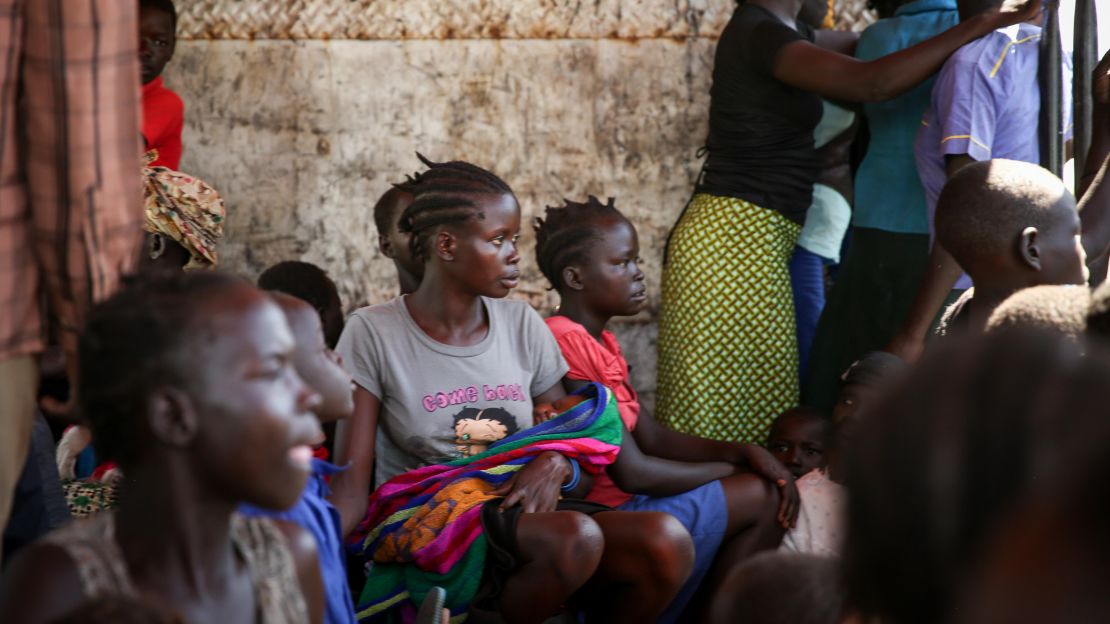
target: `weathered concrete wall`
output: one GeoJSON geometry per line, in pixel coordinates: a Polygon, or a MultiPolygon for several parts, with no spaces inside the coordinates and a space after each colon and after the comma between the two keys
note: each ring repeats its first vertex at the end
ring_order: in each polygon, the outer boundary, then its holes
{"type": "Polygon", "coordinates": [[[735,5],[734,0],[541,0],[441,0],[434,2],[418,0],[287,0],[283,1],[239,0],[193,0],[182,5],[180,33],[186,38],[283,39],[473,39],[632,38],[684,37],[719,33],[735,5]]]}
{"type": "MultiPolygon", "coordinates": [[[[276,261],[299,258],[322,265],[336,280],[349,307],[394,296],[393,265],[377,251],[371,207],[390,184],[419,168],[417,149],[434,160],[466,159],[496,171],[515,188],[527,220],[563,197],[612,196],[638,227],[651,296],[648,313],[617,327],[632,366],[634,382],[650,405],[655,384],[655,327],[663,242],[690,192],[699,163],[694,152],[704,142],[714,39],[735,6],[733,0],[603,0],[587,3],[564,0],[286,0],[179,0],[181,39],[165,80],[186,102],[184,170],[206,179],[224,194],[229,212],[220,264],[252,277],[276,261]]],[[[530,227],[523,241],[525,279],[516,294],[544,310],[555,304],[534,262],[530,227]]]]}
{"type": "MultiPolygon", "coordinates": [[[[335,277],[348,303],[383,301],[395,293],[393,265],[378,252],[371,209],[378,196],[407,173],[418,169],[417,150],[434,159],[467,159],[496,171],[515,188],[527,220],[564,197],[612,196],[638,226],[652,295],[652,311],[657,306],[661,248],[668,230],[687,197],[698,165],[693,154],[704,138],[712,42],[649,40],[631,43],[618,40],[334,42],[215,41],[181,43],[167,80],[187,104],[186,153],[181,167],[209,181],[225,195],[229,210],[222,264],[252,276],[278,260],[301,258],[322,265],[335,277]]],[[[535,264],[530,229],[523,241],[525,279],[517,294],[547,309],[555,303],[535,264]]],[[[654,386],[654,332],[637,330],[627,350],[645,390],[654,386]]]]}
{"type": "MultiPolygon", "coordinates": [[[[736,5],[735,0],[491,0],[439,0],[435,2],[420,0],[179,0],[179,36],[190,39],[431,39],[678,38],[716,35],[724,26],[736,5]]],[[[860,29],[875,19],[863,0],[829,0],[837,28],[860,29]]]]}

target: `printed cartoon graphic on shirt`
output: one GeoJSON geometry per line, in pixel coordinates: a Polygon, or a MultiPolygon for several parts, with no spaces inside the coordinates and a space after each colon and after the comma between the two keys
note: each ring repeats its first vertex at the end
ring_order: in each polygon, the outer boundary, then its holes
{"type": "Polygon", "coordinates": [[[470,457],[486,451],[490,445],[515,433],[519,430],[516,417],[503,408],[495,407],[481,409],[465,407],[454,416],[455,445],[459,457],[470,457]]]}

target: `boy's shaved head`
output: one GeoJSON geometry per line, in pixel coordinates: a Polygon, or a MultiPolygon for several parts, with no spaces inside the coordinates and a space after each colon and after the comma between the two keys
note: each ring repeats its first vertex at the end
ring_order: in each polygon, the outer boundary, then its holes
{"type": "Polygon", "coordinates": [[[336,285],[323,269],[313,264],[301,261],[284,261],[269,267],[258,277],[258,287],[267,291],[282,292],[307,302],[317,311],[323,325],[327,344],[332,348],[337,343],[344,324],[341,300],[336,285]]]}
{"type": "Polygon", "coordinates": [[[1088,310],[1091,298],[1089,288],[1084,285],[1046,285],[1024,289],[1011,296],[995,309],[987,323],[987,332],[1011,328],[1036,329],[1062,333],[1066,335],[1078,337],[1086,330],[1088,310]]]}
{"type": "Polygon", "coordinates": [[[839,563],[836,559],[809,554],[772,551],[758,554],[731,571],[711,604],[709,622],[716,623],[743,621],[752,624],[775,624],[786,622],[793,624],[831,624],[842,621],[844,609],[844,589],[839,563]]]}
{"type": "Polygon", "coordinates": [[[398,273],[398,280],[402,294],[414,292],[419,284],[424,268],[423,263],[413,257],[410,233],[400,231],[400,218],[412,204],[414,199],[413,188],[418,183],[413,175],[406,182],[393,186],[385,192],[374,206],[373,215],[378,232],[379,249],[385,257],[393,260],[398,273]]]}
{"type": "Polygon", "coordinates": [[[397,228],[397,222],[401,213],[412,203],[412,194],[395,186],[389,188],[379,199],[373,209],[373,217],[380,236],[390,236],[397,228]]]}
{"type": "Polygon", "coordinates": [[[1079,223],[1075,200],[1059,178],[1039,166],[1017,161],[998,159],[971,164],[961,169],[949,179],[938,200],[935,223],[937,238],[974,280],[1014,269],[1043,272],[1037,283],[1081,283],[1083,262],[1074,257],[1082,254],[1077,240],[1079,223]]]}

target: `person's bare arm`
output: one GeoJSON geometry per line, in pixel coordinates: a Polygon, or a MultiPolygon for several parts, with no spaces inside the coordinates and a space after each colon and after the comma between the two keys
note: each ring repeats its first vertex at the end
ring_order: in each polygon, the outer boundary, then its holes
{"type": "Polygon", "coordinates": [[[740,449],[742,445],[734,443],[708,439],[672,430],[662,426],[647,410],[641,410],[633,435],[640,449],[646,454],[671,460],[693,462],[720,461],[735,464],[743,464],[743,454],[740,449]]]}
{"type": "Polygon", "coordinates": [[[1096,266],[1105,261],[1110,247],[1110,152],[1110,52],[1108,52],[1095,69],[1092,82],[1094,99],[1092,119],[1092,140],[1088,153],[1084,171],[1080,175],[1077,195],[1080,199],[1079,208],[1082,225],[1083,245],[1088,255],[1088,265],[1096,266]]]}
{"type": "MultiPolygon", "coordinates": [[[[621,450],[616,460],[608,469],[608,474],[619,488],[626,492],[660,497],[680,494],[701,486],[736,474],[741,469],[735,464],[724,462],[680,462],[647,455],[640,450],[632,434],[622,426],[622,439],[621,450]]],[[[796,520],[800,506],[800,500],[792,477],[784,469],[784,476],[775,484],[782,490],[783,498],[779,505],[778,520],[785,527],[792,526],[796,520]]]]}
{"type": "Polygon", "coordinates": [[[332,476],[330,500],[339,512],[343,537],[347,536],[365,516],[372,483],[377,426],[381,404],[378,398],[360,386],[356,386],[354,394],[354,410],[350,418],[340,421],[336,427],[336,463],[348,469],[332,476]]]}
{"type": "Polygon", "coordinates": [[[1092,78],[1093,109],[1092,114],[1092,137],[1088,152],[1084,171],[1079,173],[1076,196],[1083,198],[1099,170],[1101,164],[1110,153],[1110,52],[1107,52],[1093,71],[1092,78]]]}
{"type": "Polygon", "coordinates": [[[619,488],[626,492],[656,496],[669,496],[685,492],[710,482],[735,474],[738,469],[734,464],[723,462],[680,462],[647,455],[641,451],[631,433],[622,427],[623,435],[620,453],[615,461],[608,469],[608,474],[619,488]]]}
{"type": "MultiPolygon", "coordinates": [[[[793,520],[798,501],[798,496],[793,478],[789,471],[765,449],[757,445],[713,440],[675,431],[662,426],[647,410],[641,409],[634,431],[630,432],[630,444],[622,445],[622,455],[631,445],[633,453],[642,456],[628,459],[636,465],[631,470],[648,470],[679,466],[684,470],[687,464],[726,463],[735,467],[737,471],[750,471],[775,484],[782,492],[782,515],[793,520]],[[655,464],[655,460],[671,463],[665,464],[655,464]]],[[[568,390],[575,391],[590,382],[565,378],[564,383],[568,390]]],[[[688,474],[695,475],[700,474],[696,469],[688,474]]]]}
{"type": "MultiPolygon", "coordinates": [[[[911,363],[917,360],[924,348],[924,341],[937,315],[962,273],[961,267],[939,241],[935,241],[930,255],[927,269],[909,311],[898,332],[887,346],[885,350],[911,363]]],[[[946,157],[946,174],[949,179],[960,169],[976,161],[966,155],[955,155],[946,157]]]]}
{"type": "MultiPolygon", "coordinates": [[[[659,424],[646,409],[642,407],[632,435],[638,447],[642,453],[656,457],[685,462],[696,462],[719,461],[742,465],[744,459],[740,444],[706,439],[668,429],[659,424]]],[[[589,385],[588,381],[565,378],[563,382],[567,390],[572,392],[589,385]]]]}
{"type": "Polygon", "coordinates": [[[830,99],[857,102],[872,102],[889,100],[907,91],[936,73],[951,54],[960,47],[999,28],[1035,19],[1041,12],[1041,0],[1007,0],[1001,9],[982,13],[914,46],[871,61],[864,61],[819,47],[806,41],[797,41],[784,46],[779,52],[773,67],[774,78],[798,88],[815,93],[830,99]]]}
{"type": "Polygon", "coordinates": [[[1101,167],[1079,204],[1079,209],[1082,226],[1082,242],[1088,256],[1087,261],[1089,266],[1104,260],[1110,250],[1110,178],[1110,157],[1104,157],[1101,167]]]}

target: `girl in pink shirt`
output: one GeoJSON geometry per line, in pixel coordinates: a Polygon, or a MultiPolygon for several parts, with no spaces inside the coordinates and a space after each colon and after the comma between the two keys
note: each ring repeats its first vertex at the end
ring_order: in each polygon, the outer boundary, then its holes
{"type": "Polygon", "coordinates": [[[711,597],[732,566],[756,552],[777,547],[785,530],[797,515],[798,498],[791,473],[760,446],[715,441],[675,432],[661,426],[639,403],[637,394],[630,384],[628,366],[614,335],[604,328],[612,317],[638,314],[646,302],[644,275],[639,266],[639,246],[634,226],[614,207],[612,199],[605,205],[592,196],[584,204],[567,201],[564,207],[548,208],[544,219],[536,219],[538,265],[560,296],[561,304],[557,314],[546,321],[554,334],[569,368],[565,383],[599,382],[609,387],[617,397],[621,417],[643,454],[683,463],[728,462],[738,467],[737,474],[719,480],[707,479],[705,484],[675,496],[657,497],[624,493],[604,472],[597,477],[587,499],[624,510],[661,511],[675,516],[690,532],[695,544],[695,569],[687,584],[659,621],[701,621],[702,601],[711,597]],[[781,506],[769,505],[772,483],[782,490],[781,506]],[[700,599],[691,605],[691,599],[701,585],[700,599]]]}

